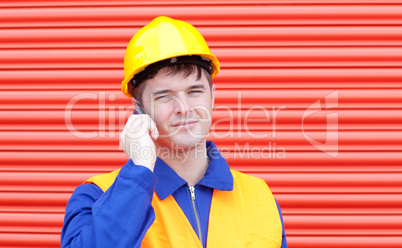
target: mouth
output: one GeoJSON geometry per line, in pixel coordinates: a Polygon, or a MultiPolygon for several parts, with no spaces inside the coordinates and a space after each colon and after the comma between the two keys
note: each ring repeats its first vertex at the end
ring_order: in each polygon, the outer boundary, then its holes
{"type": "Polygon", "coordinates": [[[183,121],[177,122],[172,125],[174,128],[181,129],[187,129],[191,128],[195,126],[197,122],[197,120],[186,120],[188,121],[183,121]]]}

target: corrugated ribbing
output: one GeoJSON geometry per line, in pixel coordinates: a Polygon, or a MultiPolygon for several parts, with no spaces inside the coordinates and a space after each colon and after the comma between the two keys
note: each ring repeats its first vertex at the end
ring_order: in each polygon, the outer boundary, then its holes
{"type": "Polygon", "coordinates": [[[295,248],[334,247],[402,247],[402,1],[295,1],[173,1],[43,1],[1,1],[0,10],[0,247],[58,247],[65,205],[75,187],[91,176],[119,168],[127,161],[119,146],[119,133],[132,110],[131,101],[120,92],[120,83],[123,77],[123,59],[125,47],[132,35],[156,16],[164,15],[190,22],[199,29],[221,62],[222,70],[216,79],[216,98],[212,129],[209,138],[218,145],[231,167],[266,180],[282,208],[289,247],[295,248]]]}

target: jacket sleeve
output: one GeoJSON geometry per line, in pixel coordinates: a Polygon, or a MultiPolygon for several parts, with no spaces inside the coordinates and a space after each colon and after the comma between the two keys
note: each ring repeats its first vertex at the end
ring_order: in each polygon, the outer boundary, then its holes
{"type": "Polygon", "coordinates": [[[83,184],[76,188],[67,205],[61,237],[61,246],[62,248],[127,247],[140,247],[143,237],[155,219],[154,211],[151,204],[156,181],[156,176],[146,167],[135,165],[131,159],[122,168],[111,187],[104,193],[99,187],[93,184],[83,184]]]}
{"type": "Polygon", "coordinates": [[[277,201],[275,199],[277,206],[280,217],[282,226],[282,241],[281,248],[288,248],[287,243],[285,232],[284,226],[283,219],[280,207],[277,201]]]}

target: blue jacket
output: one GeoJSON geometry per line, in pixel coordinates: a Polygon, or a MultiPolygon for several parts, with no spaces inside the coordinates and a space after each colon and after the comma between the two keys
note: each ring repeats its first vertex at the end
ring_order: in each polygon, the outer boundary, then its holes
{"type": "MultiPolygon", "coordinates": [[[[148,169],[142,166],[137,166],[130,160],[124,165],[114,183],[105,193],[97,186],[93,184],[83,184],[75,190],[67,205],[64,223],[61,236],[61,248],[68,248],[83,247],[87,248],[96,247],[127,247],[127,243],[135,247],[140,247],[144,235],[155,219],[155,215],[151,203],[154,190],[161,200],[172,195],[185,214],[194,229],[195,233],[201,233],[203,246],[206,247],[207,240],[209,212],[212,198],[212,193],[214,189],[226,191],[233,189],[233,178],[226,160],[222,157],[215,145],[211,142],[207,142],[207,146],[210,163],[205,175],[195,187],[195,200],[197,215],[201,232],[199,232],[188,183],[177,175],[168,165],[158,158],[153,173],[148,169]]],[[[283,228],[282,248],[287,247],[285,233],[283,228]]],[[[283,226],[283,221],[279,206],[278,209],[283,226]]]]}

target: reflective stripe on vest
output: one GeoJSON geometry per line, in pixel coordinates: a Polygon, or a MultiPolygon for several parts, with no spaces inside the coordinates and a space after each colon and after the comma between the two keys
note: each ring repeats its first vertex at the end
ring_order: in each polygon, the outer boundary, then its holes
{"type": "MultiPolygon", "coordinates": [[[[214,189],[211,205],[207,238],[207,248],[214,248],[229,247],[234,248],[238,247],[259,248],[263,247],[272,248],[277,248],[281,247],[282,237],[282,227],[279,214],[274,197],[266,184],[263,180],[235,171],[231,170],[234,180],[233,191],[221,191],[214,189]]],[[[147,232],[140,247],[147,248],[166,247],[170,248],[183,247],[195,247],[202,248],[202,245],[188,220],[178,204],[171,195],[162,201],[154,192],[152,203],[155,213],[155,220],[147,232]]],[[[93,183],[100,187],[104,192],[112,185],[120,170],[117,170],[110,173],[99,175],[89,179],[84,183],[93,183]]]]}

